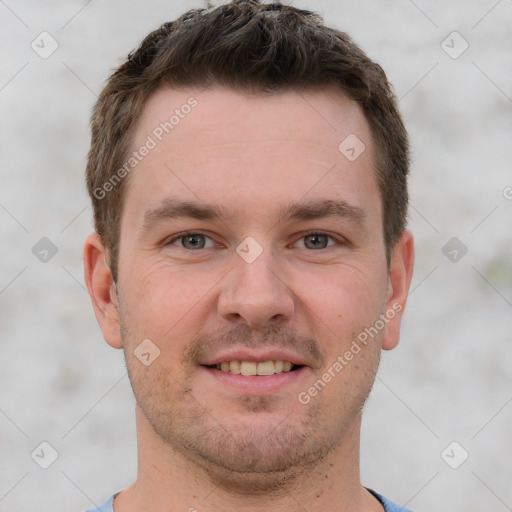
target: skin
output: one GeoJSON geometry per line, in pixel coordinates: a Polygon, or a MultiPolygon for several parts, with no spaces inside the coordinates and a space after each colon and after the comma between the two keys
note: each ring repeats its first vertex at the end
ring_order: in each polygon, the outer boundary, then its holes
{"type": "Polygon", "coordinates": [[[377,500],[361,486],[359,475],[359,442],[361,410],[374,381],[381,350],[394,348],[398,342],[400,323],[412,274],[414,254],[411,232],[405,231],[393,251],[389,267],[386,262],[380,197],[375,171],[375,153],[367,121],[357,104],[333,90],[247,95],[220,88],[158,91],[148,102],[134,134],[133,149],[140,147],[158,124],[193,96],[199,104],[132,170],[127,188],[121,226],[119,273],[116,296],[106,250],[97,234],[90,234],[84,246],[85,278],[102,333],[111,347],[123,348],[136,400],[139,468],[136,482],[114,499],[115,512],[184,510],[217,511],[303,510],[372,511],[383,510],[377,500]],[[272,347],[294,352],[308,363],[298,378],[274,391],[253,393],[225,386],[199,365],[208,358],[235,347],[258,351],[272,347]],[[348,349],[361,332],[398,303],[402,309],[305,405],[298,400],[348,349]],[[226,215],[220,219],[166,218],[144,223],[144,214],[170,199],[222,206],[226,215]],[[292,204],[343,200],[363,215],[355,216],[325,216],[314,219],[283,218],[282,212],[292,204]],[[337,148],[349,134],[355,134],[367,147],[352,163],[337,148]],[[148,338],[161,353],[148,367],[135,358],[134,350],[148,338]],[[248,235],[256,240],[263,252],[249,264],[235,250],[248,235]],[[194,250],[178,235],[191,231],[208,237],[193,239],[206,247],[194,250]],[[312,231],[321,238],[304,238],[312,231]]]}

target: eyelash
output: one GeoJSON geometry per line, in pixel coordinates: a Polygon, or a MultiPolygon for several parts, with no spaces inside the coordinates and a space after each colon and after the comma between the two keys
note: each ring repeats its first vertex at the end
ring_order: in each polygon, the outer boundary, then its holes
{"type": "MultiPolygon", "coordinates": [[[[321,231],[317,231],[313,230],[305,233],[302,233],[300,237],[293,243],[297,243],[300,240],[312,235],[316,235],[325,236],[329,239],[333,241],[337,246],[343,245],[347,242],[339,237],[336,237],[328,233],[321,231]]],[[[331,247],[333,247],[333,245],[328,245],[327,247],[320,249],[315,249],[318,250],[327,249],[331,247]]]]}
{"type": "MultiPolygon", "coordinates": [[[[196,235],[204,236],[206,238],[211,240],[217,244],[213,238],[203,233],[196,231],[186,231],[188,232],[184,232],[164,241],[163,245],[165,246],[172,245],[177,241],[186,237],[196,235]]],[[[184,249],[186,248],[182,247],[180,247],[184,249]]]]}
{"type": "MultiPolygon", "coordinates": [[[[344,239],[337,237],[325,232],[312,230],[301,234],[301,235],[294,243],[294,244],[305,237],[313,235],[317,235],[326,236],[333,241],[338,245],[346,245],[348,242],[344,239]]],[[[188,236],[196,235],[200,235],[211,240],[216,243],[212,238],[205,234],[200,232],[192,231],[188,231],[190,232],[185,232],[171,238],[164,242],[164,246],[172,245],[179,240],[188,236]]],[[[328,245],[327,247],[323,248],[324,250],[334,246],[328,245]]],[[[187,249],[180,247],[188,251],[193,252],[193,250],[187,249]]],[[[308,250],[314,250],[313,248],[308,250]]],[[[315,249],[318,250],[323,250],[321,249],[315,249]]]]}

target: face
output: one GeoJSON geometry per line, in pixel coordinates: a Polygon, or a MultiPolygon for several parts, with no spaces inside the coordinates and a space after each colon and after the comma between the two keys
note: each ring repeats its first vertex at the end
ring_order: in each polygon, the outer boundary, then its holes
{"type": "Polygon", "coordinates": [[[260,474],[289,471],[317,462],[342,445],[344,439],[359,428],[360,411],[372,385],[382,345],[398,321],[401,307],[394,304],[385,255],[380,198],[375,170],[375,152],[367,122],[357,104],[333,91],[285,92],[249,96],[218,88],[208,90],[158,91],[148,102],[135,133],[132,150],[155,144],[130,174],[122,216],[118,283],[120,334],[134,393],[148,429],[174,451],[203,466],[232,472],[260,474]],[[178,108],[172,127],[161,127],[178,108]]]}

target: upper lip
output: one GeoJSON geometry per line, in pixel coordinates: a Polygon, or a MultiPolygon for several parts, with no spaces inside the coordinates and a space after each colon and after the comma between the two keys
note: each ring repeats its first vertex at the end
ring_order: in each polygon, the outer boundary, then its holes
{"type": "Polygon", "coordinates": [[[242,361],[261,362],[281,360],[284,361],[288,361],[295,365],[306,366],[312,366],[311,362],[306,360],[304,357],[294,353],[277,349],[270,349],[268,348],[263,351],[250,351],[246,349],[231,350],[210,356],[206,356],[199,364],[209,366],[219,364],[226,361],[232,361],[237,360],[242,361]]]}

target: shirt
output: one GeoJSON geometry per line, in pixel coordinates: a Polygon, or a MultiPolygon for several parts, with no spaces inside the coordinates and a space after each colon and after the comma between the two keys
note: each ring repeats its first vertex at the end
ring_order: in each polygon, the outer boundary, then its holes
{"type": "MultiPolygon", "coordinates": [[[[383,506],[386,512],[412,512],[412,511],[403,507],[397,505],[389,500],[383,496],[370,489],[367,490],[372,493],[383,506]]],[[[96,508],[88,510],[87,512],[113,512],[113,501],[115,494],[106,501],[103,504],[96,508]]]]}

